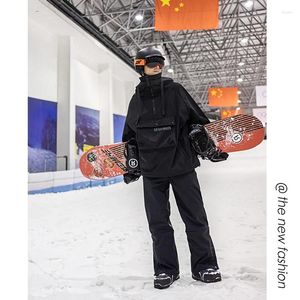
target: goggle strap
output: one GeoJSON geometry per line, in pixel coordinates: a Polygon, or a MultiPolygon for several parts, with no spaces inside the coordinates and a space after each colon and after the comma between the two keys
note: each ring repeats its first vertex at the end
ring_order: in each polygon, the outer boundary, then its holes
{"type": "Polygon", "coordinates": [[[137,66],[145,66],[146,64],[146,60],[144,59],[135,59],[134,61],[134,65],[137,66]]]}

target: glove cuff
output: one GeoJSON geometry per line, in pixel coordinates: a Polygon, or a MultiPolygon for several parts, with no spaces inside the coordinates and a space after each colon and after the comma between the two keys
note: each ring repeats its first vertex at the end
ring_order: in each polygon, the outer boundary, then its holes
{"type": "Polygon", "coordinates": [[[140,174],[139,157],[138,152],[138,148],[137,143],[135,139],[132,139],[128,141],[125,146],[124,155],[126,159],[126,167],[129,174],[141,175],[140,174]]]}

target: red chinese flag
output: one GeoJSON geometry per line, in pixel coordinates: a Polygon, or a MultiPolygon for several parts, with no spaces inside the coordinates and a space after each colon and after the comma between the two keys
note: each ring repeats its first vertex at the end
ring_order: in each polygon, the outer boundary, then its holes
{"type": "Polygon", "coordinates": [[[218,0],[155,0],[155,31],[181,30],[197,30],[218,29],[218,0]]]}
{"type": "Polygon", "coordinates": [[[223,107],[230,106],[238,106],[238,88],[236,87],[214,87],[208,89],[208,105],[211,106],[219,106],[223,107]]]}
{"type": "Polygon", "coordinates": [[[223,119],[233,116],[241,114],[245,113],[244,112],[242,109],[235,109],[233,110],[221,110],[220,114],[221,118],[222,119],[223,119]]]}

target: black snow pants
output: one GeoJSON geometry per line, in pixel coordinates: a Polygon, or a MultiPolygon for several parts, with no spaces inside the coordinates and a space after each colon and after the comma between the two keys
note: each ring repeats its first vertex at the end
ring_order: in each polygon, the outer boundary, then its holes
{"type": "Polygon", "coordinates": [[[174,274],[179,274],[179,265],[173,230],[170,220],[169,186],[171,184],[179,211],[182,219],[185,224],[187,238],[191,255],[191,270],[194,274],[203,269],[214,266],[218,267],[214,247],[209,232],[209,228],[206,213],[204,208],[201,194],[196,172],[192,172],[174,177],[160,178],[143,177],[144,197],[146,213],[153,242],[153,251],[154,275],[161,273],[174,274]]]}

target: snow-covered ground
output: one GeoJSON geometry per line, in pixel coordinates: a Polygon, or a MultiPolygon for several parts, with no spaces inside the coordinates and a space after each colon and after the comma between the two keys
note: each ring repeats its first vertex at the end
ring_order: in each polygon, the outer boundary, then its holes
{"type": "Polygon", "coordinates": [[[174,229],[181,269],[181,278],[167,290],[157,290],[153,288],[152,245],[143,205],[142,179],[129,185],[122,183],[106,187],[99,187],[63,193],[35,195],[29,196],[29,284],[30,300],[44,299],[49,300],[100,300],[113,299],[150,300],[183,299],[196,300],[200,299],[211,300],[266,300],[266,164],[266,146],[264,142],[257,147],[247,151],[231,154],[228,162],[212,163],[208,161],[202,161],[202,166],[197,171],[219,263],[223,276],[223,281],[213,284],[206,284],[192,280],[190,270],[190,256],[183,224],[178,213],[173,194],[170,198],[172,214],[171,219],[174,229]]]}

